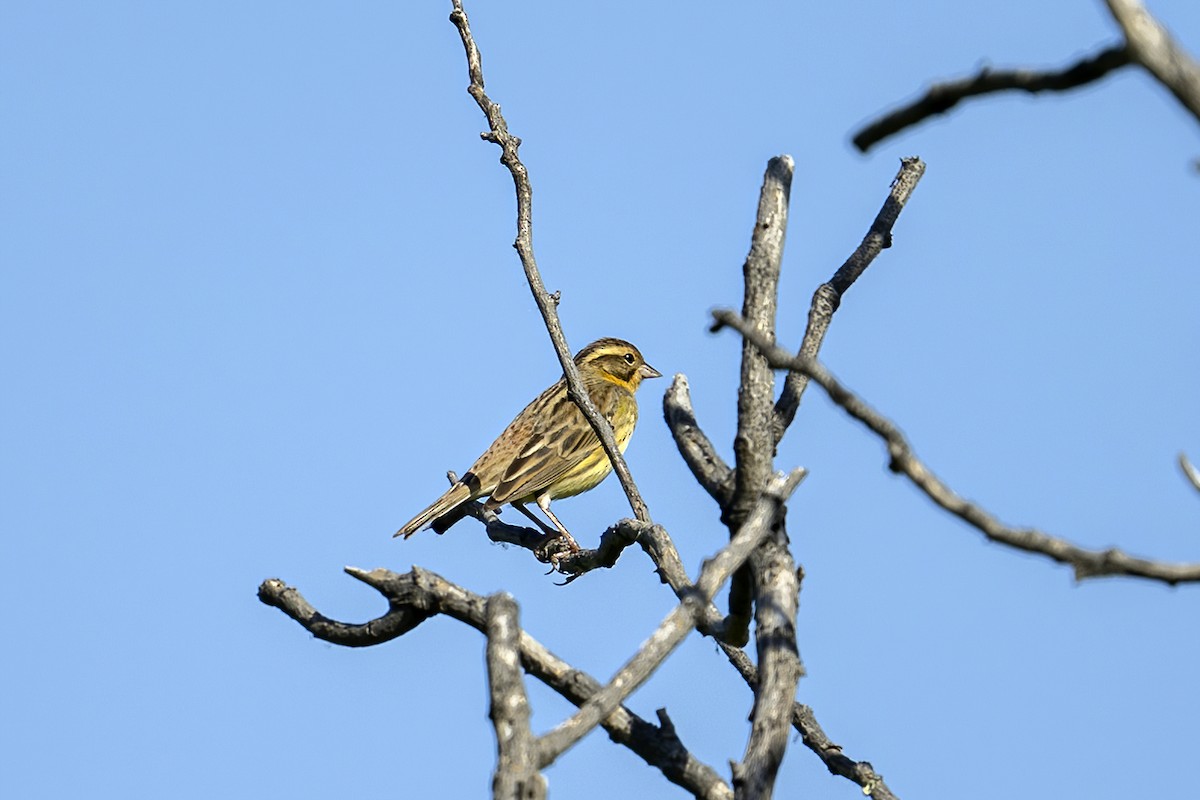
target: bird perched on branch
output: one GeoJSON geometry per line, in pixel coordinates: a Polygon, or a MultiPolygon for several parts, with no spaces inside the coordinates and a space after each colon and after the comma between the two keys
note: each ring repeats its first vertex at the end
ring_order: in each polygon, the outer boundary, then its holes
{"type": "MultiPolygon", "coordinates": [[[[428,524],[440,534],[463,517],[467,503],[487,495],[484,508],[491,511],[509,503],[535,522],[546,533],[563,537],[572,550],[579,550],[576,541],[550,509],[550,501],[579,494],[597,486],[613,469],[594,430],[569,396],[565,376],[533,400],[513,421],[449,490],[395,533],[407,537],[428,524]],[[552,529],[524,506],[534,501],[557,530],[552,529]]],[[[638,413],[635,393],[643,379],[661,377],[661,373],[646,363],[636,346],[616,338],[601,338],[581,350],[574,358],[586,389],[596,407],[612,426],[618,446],[623,453],[636,424],[638,413]]]]}

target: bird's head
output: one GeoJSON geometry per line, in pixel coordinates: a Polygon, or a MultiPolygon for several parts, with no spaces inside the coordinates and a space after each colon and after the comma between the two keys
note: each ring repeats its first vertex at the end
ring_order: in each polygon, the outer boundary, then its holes
{"type": "Polygon", "coordinates": [[[634,392],[644,379],[661,377],[661,373],[646,363],[640,351],[629,342],[614,338],[604,338],[596,341],[579,351],[574,360],[582,375],[586,378],[591,377],[598,378],[623,386],[634,392]]]}

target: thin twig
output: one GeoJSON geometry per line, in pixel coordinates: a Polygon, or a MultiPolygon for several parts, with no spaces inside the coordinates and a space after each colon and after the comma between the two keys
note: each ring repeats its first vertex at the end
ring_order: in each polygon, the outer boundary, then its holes
{"type": "Polygon", "coordinates": [[[947,112],[964,99],[995,92],[1017,90],[1031,93],[1072,90],[1100,80],[1111,72],[1132,64],[1139,64],[1169,91],[1200,122],[1200,66],[1138,0],[1105,0],[1111,15],[1123,31],[1124,41],[1088,56],[1061,70],[993,70],[986,67],[974,76],[935,84],[921,97],[894,110],[867,125],[852,137],[852,142],[863,153],[883,140],[934,116],[947,112]]]}
{"type": "Polygon", "coordinates": [[[1110,46],[1059,70],[1010,69],[1000,70],[984,67],[975,75],[933,84],[924,95],[889,112],[868,124],[852,137],[852,143],[861,152],[865,152],[885,139],[935,116],[945,113],[968,98],[1005,91],[1022,91],[1033,94],[1050,91],[1057,92],[1069,91],[1099,80],[1111,72],[1132,63],[1124,44],[1110,46]]]}
{"type": "Polygon", "coordinates": [[[595,727],[651,676],[666,657],[678,647],[703,615],[703,609],[728,577],[752,555],[777,525],[784,503],[806,475],[805,469],[797,469],[786,475],[777,475],[768,485],[743,525],[727,546],[705,564],[696,583],[694,593],[686,597],[667,616],[634,656],[621,667],[609,682],[572,716],[539,739],[540,766],[548,766],[595,727]]]}
{"type": "Polygon", "coordinates": [[[509,594],[497,593],[486,600],[486,657],[490,702],[489,715],[496,733],[498,754],[497,763],[493,778],[493,800],[544,800],[547,792],[546,781],[537,766],[535,740],[530,727],[531,712],[524,686],[519,647],[520,633],[517,604],[509,594]]]}
{"type": "Polygon", "coordinates": [[[808,706],[797,703],[793,707],[792,725],[801,733],[803,744],[819,757],[831,773],[847,778],[862,787],[863,794],[878,800],[899,800],[868,761],[855,761],[844,754],[841,747],[830,740],[816,720],[813,710],[808,706]]]}
{"type": "Polygon", "coordinates": [[[1180,452],[1178,456],[1178,462],[1184,475],[1194,488],[1200,492],[1200,471],[1190,463],[1185,453],[1180,452]]]}
{"type": "MultiPolygon", "coordinates": [[[[844,777],[858,784],[865,794],[877,800],[899,800],[869,762],[854,760],[843,754],[841,746],[830,740],[815,718],[815,714],[810,707],[794,702],[791,707],[791,725],[801,736],[803,744],[819,757],[831,773],[844,777]]],[[[731,664],[751,689],[757,691],[759,676],[758,670],[743,650],[718,642],[731,664]]]]}
{"type": "MultiPolygon", "coordinates": [[[[489,539],[496,543],[514,545],[533,552],[540,561],[552,564],[555,571],[568,576],[567,583],[594,569],[613,567],[624,549],[637,542],[639,531],[648,524],[625,518],[604,531],[596,548],[572,551],[562,537],[536,528],[508,524],[501,520],[496,510],[489,510],[481,502],[473,501],[462,507],[462,514],[476,519],[484,524],[489,539]]],[[[455,471],[448,471],[447,476],[452,486],[459,481],[455,471]]]]}
{"type": "Polygon", "coordinates": [[[551,564],[556,572],[567,576],[567,584],[595,569],[613,567],[625,549],[637,542],[642,523],[629,519],[621,519],[602,533],[597,547],[571,551],[561,537],[532,528],[507,524],[497,519],[487,523],[486,530],[488,537],[494,542],[515,545],[531,551],[541,561],[551,564]]]}
{"type": "MultiPolygon", "coordinates": [[[[924,173],[926,164],[917,157],[901,158],[901,167],[891,185],[889,194],[859,246],[827,282],[820,285],[814,293],[808,316],[808,321],[799,354],[813,358],[817,357],[833,317],[846,293],[880,253],[892,245],[892,229],[924,173]]],[[[783,389],[775,407],[775,444],[779,443],[793,420],[802,400],[809,379],[800,372],[788,372],[783,389]]]]}
{"type": "Polygon", "coordinates": [[[818,361],[802,356],[794,356],[764,337],[731,310],[714,311],[714,330],[727,325],[737,330],[763,352],[772,367],[803,372],[824,389],[832,401],[884,440],[888,448],[890,470],[904,475],[936,504],[981,531],[988,539],[1024,551],[1046,556],[1055,561],[1072,566],[1076,580],[1098,577],[1122,575],[1160,581],[1172,585],[1188,582],[1200,582],[1200,563],[1174,563],[1157,561],[1131,556],[1118,549],[1088,550],[1033,528],[1015,528],[1006,525],[988,511],[958,495],[929,469],[915,454],[910,444],[894,423],[882,416],[844,386],[818,361]]]}
{"type": "MultiPolygon", "coordinates": [[[[379,644],[395,638],[425,620],[441,613],[486,633],[486,599],[444,579],[436,574],[416,567],[408,574],[399,574],[386,569],[364,570],[347,566],[345,572],[378,590],[388,600],[389,612],[364,624],[342,623],[319,615],[297,590],[277,579],[268,579],[259,587],[259,598],[264,604],[278,608],[318,638],[337,644],[360,646],[379,644]]],[[[732,800],[732,788],[709,766],[693,757],[679,740],[673,728],[663,729],[621,706],[612,712],[600,723],[613,741],[625,746],[693,796],[707,800],[732,800]]],[[[520,632],[520,658],[526,672],[578,707],[600,690],[600,682],[554,655],[525,631],[520,632]]]]}
{"type": "Polygon", "coordinates": [[[643,522],[651,522],[648,508],[637,487],[615,439],[612,427],[596,408],[585,388],[564,334],[556,309],[558,298],[545,290],[534,256],[532,236],[532,188],[526,167],[520,160],[518,152],[521,140],[510,133],[500,108],[485,92],[480,53],[473,38],[461,0],[453,0],[453,10],[449,18],[459,31],[467,57],[470,82],[468,90],[488,120],[489,131],[481,134],[481,138],[499,145],[502,152],[500,161],[511,173],[515,186],[517,210],[517,235],[514,246],[518,253],[530,288],[564,372],[569,394],[595,431],[619,479],[635,516],[643,522]]]}

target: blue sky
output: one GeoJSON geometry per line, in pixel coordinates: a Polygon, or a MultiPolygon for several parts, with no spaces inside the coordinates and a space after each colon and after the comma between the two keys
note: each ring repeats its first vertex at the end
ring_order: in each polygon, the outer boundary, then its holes
{"type": "MultiPolygon", "coordinates": [[[[9,611],[0,729],[3,797],[329,797],[357,784],[391,796],[481,797],[489,791],[493,754],[480,635],[441,618],[388,645],[355,652],[321,643],[254,597],[263,578],[282,577],[329,616],[359,622],[385,610],[376,593],[341,573],[342,565],[428,568],[476,592],[511,591],[529,632],[576,666],[607,680],[673,605],[640,552],[563,588],[524,552],[490,545],[474,523],[400,542],[389,535],[438,493],[558,371],[513,250],[513,190],[466,89],[465,61],[445,3],[7,3],[0,12],[0,213],[0,344],[6,376],[0,431],[0,597],[9,611]]],[[[740,274],[766,159],[787,152],[798,162],[780,296],[779,340],[798,345],[811,293],[861,240],[903,155],[921,155],[929,170],[896,228],[895,243],[847,295],[822,357],[841,379],[901,425],[935,472],[1010,523],[1035,525],[1084,545],[1173,560],[1200,560],[1200,500],[1173,464],[1180,449],[1200,460],[1197,245],[1199,128],[1161,87],[1131,69],[1065,97],[990,97],[909,132],[863,157],[847,144],[856,126],[937,78],[964,74],[982,63],[1058,65],[1117,38],[1101,2],[757,4],[752,7],[611,3],[468,5],[491,92],[519,136],[535,189],[535,249],[573,348],[605,334],[633,339],[661,372],[688,374],[700,422],[727,455],[734,428],[738,339],[706,332],[711,307],[740,305],[740,274]]],[[[798,693],[849,756],[871,761],[900,797],[1159,797],[1180,790],[1178,773],[1144,766],[1195,760],[1198,589],[1110,579],[1076,585],[1067,569],[987,543],[886,470],[881,445],[812,389],[776,461],[812,471],[792,502],[789,525],[805,573],[798,632],[807,674],[798,693]]],[[[751,696],[710,642],[695,636],[629,703],[646,718],[665,705],[692,752],[722,772],[744,749],[751,696]]],[[[663,381],[646,384],[629,462],[656,519],[668,527],[692,570],[726,538],[711,500],[691,481],[660,418],[663,381]]],[[[679,796],[655,771],[594,733],[547,772],[554,797],[679,796]]],[[[584,544],[628,510],[615,480],[555,508],[584,544]]],[[[795,741],[780,775],[781,794],[860,797],[795,741]]],[[[1200,5],[1163,0],[1150,8],[1200,54],[1200,5]]],[[[535,729],[546,731],[570,710],[557,696],[531,685],[535,729]]]]}

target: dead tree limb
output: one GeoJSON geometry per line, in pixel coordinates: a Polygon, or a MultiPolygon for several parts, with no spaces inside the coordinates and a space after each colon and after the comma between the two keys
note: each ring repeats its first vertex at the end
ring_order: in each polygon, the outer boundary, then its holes
{"type": "Polygon", "coordinates": [[[520,662],[520,630],[517,604],[509,594],[497,593],[486,600],[486,657],[490,702],[489,715],[496,734],[498,756],[493,778],[493,800],[545,800],[547,793],[546,780],[539,770],[536,743],[530,725],[531,715],[520,662]]]}
{"type": "Polygon", "coordinates": [[[986,65],[973,75],[934,83],[920,97],[899,106],[869,123],[852,136],[852,144],[861,152],[866,152],[884,140],[929,119],[946,113],[969,98],[1010,91],[1019,91],[1031,94],[1047,92],[1066,92],[1086,86],[1131,63],[1130,55],[1123,43],[1109,46],[1060,69],[1048,70],[1027,68],[997,69],[986,65]]]}
{"type": "MultiPolygon", "coordinates": [[[[344,623],[320,615],[297,590],[277,579],[267,579],[259,588],[258,597],[265,604],[279,609],[319,639],[346,646],[372,646],[395,639],[433,616],[445,615],[486,633],[486,599],[431,572],[416,567],[404,575],[384,569],[364,570],[347,566],[345,572],[377,590],[388,601],[389,611],[365,623],[344,623]]],[[[709,766],[698,760],[685,748],[669,721],[660,726],[647,721],[622,706],[613,711],[600,723],[613,741],[626,747],[695,797],[707,800],[731,800],[733,789],[709,766]]],[[[519,633],[520,659],[526,672],[578,707],[584,704],[602,687],[596,679],[564,662],[526,632],[519,633]]],[[[659,712],[660,720],[667,718],[664,712],[659,712]]]]}
{"type": "Polygon", "coordinates": [[[1098,81],[1115,71],[1131,65],[1140,66],[1168,90],[1195,119],[1200,123],[1200,66],[1139,0],[1104,0],[1109,12],[1123,33],[1123,41],[1106,47],[1064,68],[1056,70],[1015,69],[995,70],[987,66],[974,75],[933,84],[921,97],[900,106],[869,123],[852,136],[852,144],[864,153],[885,139],[935,116],[945,113],[968,98],[1006,91],[1033,93],[1070,91],[1098,81]]]}
{"type": "MultiPolygon", "coordinates": [[[[814,293],[809,312],[806,330],[798,354],[813,358],[817,357],[833,317],[847,292],[881,252],[892,245],[892,231],[899,216],[925,172],[925,164],[919,157],[901,159],[901,167],[891,185],[889,194],[860,244],[828,281],[820,285],[814,293]]],[[[788,373],[780,396],[775,406],[775,444],[779,443],[793,420],[800,405],[808,380],[804,374],[793,371],[788,373]]]]}
{"type": "Polygon", "coordinates": [[[1107,7],[1124,34],[1126,47],[1132,60],[1141,66],[1173,94],[1176,99],[1200,122],[1200,64],[1190,56],[1159,21],[1150,14],[1139,0],[1105,0],[1107,7]]]}
{"type": "MultiPolygon", "coordinates": [[[[704,609],[727,579],[743,564],[755,554],[780,526],[786,500],[805,477],[805,470],[797,469],[788,474],[774,476],[764,489],[739,530],[727,546],[705,564],[692,592],[685,596],[635,654],[578,712],[539,739],[540,763],[545,767],[576,743],[644,683],[670,653],[674,651],[703,616],[704,609]]],[[[788,703],[796,691],[793,683],[788,703]]]]}
{"type": "MultiPolygon", "coordinates": [[[[799,583],[784,521],[781,517],[774,531],[752,554],[748,567],[735,574],[730,591],[730,628],[737,630],[753,599],[756,650],[760,677],[751,714],[751,734],[741,761],[733,766],[734,789],[739,800],[768,800],[772,795],[777,774],[788,744],[791,706],[802,671],[796,635],[799,583]]],[[[738,424],[734,444],[735,464],[733,493],[728,506],[722,508],[722,519],[732,532],[741,526],[747,514],[765,490],[774,459],[774,374],[762,354],[747,343],[743,347],[737,404],[738,424]]],[[[789,155],[770,159],[765,173],[749,253],[743,266],[744,284],[743,315],[768,340],[774,340],[778,287],[787,228],[789,200],[794,164],[789,155]]]]}
{"type": "Polygon", "coordinates": [[[936,504],[979,530],[990,540],[1024,551],[1044,556],[1072,567],[1076,580],[1107,576],[1127,576],[1159,581],[1169,584],[1200,582],[1200,563],[1174,563],[1150,560],[1129,555],[1118,549],[1088,550],[1033,528],[1017,528],[1006,525],[990,512],[960,496],[931,471],[916,455],[911,445],[895,424],[876,411],[837,380],[819,361],[803,356],[794,356],[765,337],[731,310],[714,311],[715,329],[725,326],[734,328],[763,352],[772,367],[803,372],[826,392],[832,401],[885,441],[889,456],[889,469],[904,475],[936,504]]]}

